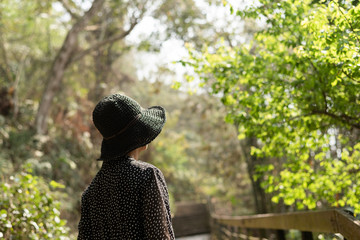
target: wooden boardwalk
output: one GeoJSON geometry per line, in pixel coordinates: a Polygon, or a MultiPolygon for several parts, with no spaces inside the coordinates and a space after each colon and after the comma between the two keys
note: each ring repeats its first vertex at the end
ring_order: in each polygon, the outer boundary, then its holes
{"type": "Polygon", "coordinates": [[[198,235],[185,237],[175,238],[178,240],[210,240],[210,234],[200,234],[202,235],[198,235]]]}
{"type": "Polygon", "coordinates": [[[173,219],[173,225],[175,232],[176,240],[210,240],[210,231],[212,234],[213,239],[223,240],[232,239],[265,239],[268,237],[273,238],[275,235],[278,240],[286,240],[286,231],[292,230],[296,230],[300,231],[302,240],[313,239],[313,233],[340,234],[348,240],[360,240],[360,220],[354,218],[350,212],[335,208],[326,210],[279,213],[260,214],[247,216],[231,216],[217,215],[214,213],[210,213],[205,203],[178,203],[176,213],[173,219]]]}
{"type": "MultiPolygon", "coordinates": [[[[172,221],[173,226],[176,238],[177,239],[183,239],[180,237],[197,236],[203,236],[199,234],[206,234],[210,233],[210,215],[207,208],[207,204],[201,203],[187,202],[189,203],[176,203],[176,212],[175,216],[172,221]]],[[[193,238],[196,239],[202,240],[202,239],[206,240],[209,238],[193,238]]]]}
{"type": "Polygon", "coordinates": [[[331,209],[329,210],[308,211],[287,213],[277,213],[261,214],[249,216],[221,216],[212,214],[212,218],[215,224],[213,229],[218,237],[217,239],[227,239],[248,237],[248,239],[261,239],[263,234],[256,230],[265,229],[270,229],[277,230],[278,239],[285,239],[285,230],[295,229],[301,231],[302,239],[304,240],[313,239],[312,232],[329,233],[339,233],[348,240],[360,240],[360,220],[356,219],[347,212],[340,209],[331,209]]]}

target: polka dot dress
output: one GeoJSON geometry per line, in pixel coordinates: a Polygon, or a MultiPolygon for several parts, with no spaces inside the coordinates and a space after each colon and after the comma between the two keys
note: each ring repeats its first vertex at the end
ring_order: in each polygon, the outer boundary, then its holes
{"type": "Polygon", "coordinates": [[[175,239],[174,233],[172,228],[169,201],[169,197],[166,184],[163,175],[159,169],[150,164],[127,157],[123,157],[113,161],[104,161],[102,166],[90,185],[83,193],[81,201],[81,218],[78,226],[79,230],[78,239],[126,239],[130,240],[145,239],[152,239],[156,240],[169,239],[175,239]]]}

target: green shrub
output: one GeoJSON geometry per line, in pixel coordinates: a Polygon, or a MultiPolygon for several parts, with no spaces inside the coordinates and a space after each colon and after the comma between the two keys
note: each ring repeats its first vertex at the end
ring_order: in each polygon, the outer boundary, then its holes
{"type": "MultiPolygon", "coordinates": [[[[0,186],[1,191],[0,198],[0,238],[11,239],[69,239],[69,230],[65,225],[65,221],[60,219],[59,202],[54,200],[54,196],[55,192],[49,186],[41,177],[31,175],[31,171],[27,170],[10,177],[7,179],[2,179],[0,186]]],[[[53,181],[50,184],[52,188],[64,187],[60,184],[53,181]]]]}

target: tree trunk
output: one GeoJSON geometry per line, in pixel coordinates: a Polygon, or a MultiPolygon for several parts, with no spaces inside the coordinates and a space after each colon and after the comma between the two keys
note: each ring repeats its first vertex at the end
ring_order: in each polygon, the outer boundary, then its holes
{"type": "Polygon", "coordinates": [[[255,204],[255,211],[257,214],[266,213],[268,212],[268,202],[265,191],[263,190],[261,186],[262,178],[255,180],[254,176],[255,172],[255,168],[257,164],[261,164],[264,163],[263,159],[253,156],[251,156],[250,152],[251,146],[257,147],[256,138],[247,138],[242,142],[241,147],[244,155],[246,159],[247,169],[249,177],[251,181],[253,193],[253,196],[255,204]]]}
{"type": "MultiPolygon", "coordinates": [[[[251,155],[251,146],[258,147],[257,141],[258,140],[254,137],[244,139],[241,143],[241,147],[246,160],[248,174],[251,181],[252,188],[253,192],[253,197],[255,204],[255,213],[259,214],[268,213],[268,204],[270,205],[265,192],[261,185],[262,179],[261,177],[255,180],[254,176],[255,172],[256,165],[263,164],[265,159],[256,157],[251,155]]],[[[267,230],[260,228],[259,235],[261,239],[268,235],[267,230]]]]}
{"type": "Polygon", "coordinates": [[[77,40],[79,32],[87,25],[90,20],[101,8],[105,1],[106,0],[94,0],[94,1],[90,9],[76,22],[68,33],[62,46],[53,62],[48,75],[44,92],[41,101],[40,100],[38,111],[36,117],[35,124],[36,130],[38,134],[44,134],[47,128],[47,120],[50,112],[50,108],[53,100],[62,82],[64,74],[77,48],[77,40]]]}

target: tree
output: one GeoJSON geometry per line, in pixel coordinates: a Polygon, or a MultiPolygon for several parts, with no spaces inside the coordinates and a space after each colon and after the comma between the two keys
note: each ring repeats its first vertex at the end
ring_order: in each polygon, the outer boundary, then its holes
{"type": "Polygon", "coordinates": [[[22,1],[15,4],[11,1],[5,0],[1,2],[0,13],[0,52],[1,56],[0,65],[0,82],[3,93],[7,92],[12,107],[10,112],[16,117],[19,111],[20,101],[29,96],[36,98],[37,94],[38,86],[41,86],[41,72],[47,65],[52,53],[52,47],[56,47],[58,39],[62,40],[61,32],[53,31],[50,26],[58,26],[56,19],[59,17],[56,12],[51,15],[51,1],[40,1],[36,0],[30,1],[22,1]],[[38,84],[33,84],[32,79],[36,79],[38,84]],[[28,85],[34,85],[30,89],[28,85]],[[55,39],[55,41],[50,41],[50,39],[55,39]]]}
{"type": "Polygon", "coordinates": [[[55,112],[53,107],[54,101],[64,104],[64,100],[75,94],[69,89],[81,86],[85,92],[89,92],[89,100],[97,99],[102,95],[103,83],[127,81],[129,76],[120,72],[113,65],[119,58],[132,49],[138,49],[144,51],[158,51],[163,41],[173,38],[194,42],[199,47],[204,41],[213,42],[221,35],[227,35],[224,31],[214,30],[201,9],[193,0],[180,1],[172,0],[164,0],[110,1],[102,0],[86,1],[80,4],[72,0],[32,1],[20,1],[15,8],[11,1],[6,0],[1,2],[0,19],[1,23],[0,53],[2,57],[0,61],[1,81],[14,91],[14,103],[15,113],[19,102],[31,98],[35,103],[39,103],[34,125],[37,133],[43,134],[47,132],[47,124],[52,117],[51,112],[55,112]],[[152,29],[143,36],[139,36],[139,43],[125,41],[135,28],[149,19],[153,19],[160,27],[152,29]],[[34,85],[30,90],[29,85],[34,85]]]}
{"type": "Polygon", "coordinates": [[[221,101],[229,108],[228,121],[239,126],[239,139],[256,137],[258,146],[251,147],[251,154],[258,157],[270,157],[277,160],[271,164],[257,164],[258,175],[264,178],[262,186],[276,195],[271,199],[275,202],[282,200],[288,205],[299,209],[332,206],[353,206],[358,214],[360,210],[359,198],[360,190],[357,180],[359,176],[360,150],[359,136],[360,128],[360,70],[359,40],[360,22],[360,7],[356,2],[344,1],[322,1],[318,2],[289,0],[285,1],[272,1],[262,0],[259,5],[254,5],[235,13],[243,18],[258,19],[262,22],[262,29],[256,33],[252,42],[238,47],[228,47],[223,44],[214,51],[210,48],[199,53],[190,49],[190,59],[183,62],[193,68],[201,80],[211,86],[212,93],[221,96],[221,101]]]}
{"type": "MultiPolygon", "coordinates": [[[[72,1],[68,1],[62,0],[62,4],[72,18],[70,22],[71,26],[66,35],[65,39],[52,62],[46,78],[46,83],[35,119],[35,125],[37,133],[44,134],[47,129],[47,122],[54,97],[57,95],[61,88],[64,76],[69,67],[89,55],[94,56],[95,74],[98,82],[105,81],[111,72],[112,65],[119,56],[131,48],[131,45],[124,40],[145,17],[150,17],[161,20],[161,22],[166,28],[165,35],[177,37],[184,40],[189,39],[188,35],[194,36],[190,39],[197,39],[201,29],[210,27],[210,24],[203,24],[195,20],[204,19],[204,15],[195,4],[193,0],[180,1],[160,0],[114,1],[94,0],[89,10],[82,14],[78,14],[78,12],[83,12],[82,7],[77,5],[72,1]]],[[[144,48],[144,45],[150,46],[155,45],[147,39],[143,39],[139,46],[144,48]]],[[[150,36],[156,35],[158,41],[164,38],[157,28],[150,36]]],[[[95,89],[93,97],[102,96],[101,91],[95,89]]]]}
{"type": "MultiPolygon", "coordinates": [[[[94,0],[89,10],[81,17],[76,17],[77,20],[68,33],[64,41],[53,62],[48,75],[45,89],[40,102],[35,122],[37,133],[43,134],[47,126],[47,121],[52,101],[62,82],[65,71],[74,59],[78,58],[78,59],[92,52],[92,51],[105,45],[122,39],[129,34],[139,21],[139,20],[136,16],[131,20],[130,25],[127,30],[118,33],[110,38],[103,40],[101,39],[90,47],[84,50],[78,51],[78,38],[81,31],[87,26],[90,21],[100,10],[106,0],[94,0]]],[[[140,15],[144,14],[142,11],[140,15]]],[[[75,15],[71,12],[72,16],[75,15]]]]}

